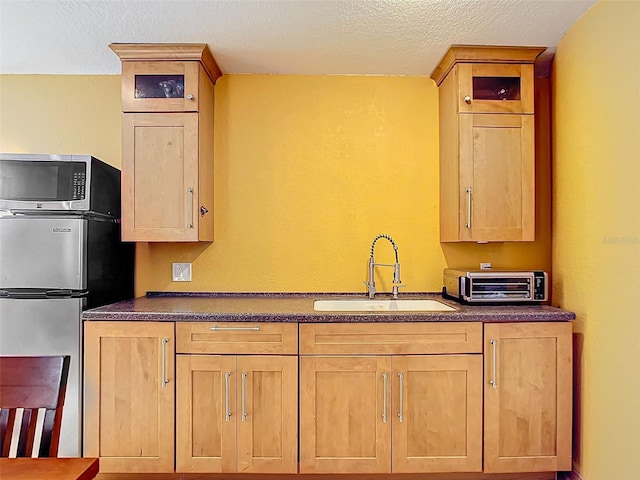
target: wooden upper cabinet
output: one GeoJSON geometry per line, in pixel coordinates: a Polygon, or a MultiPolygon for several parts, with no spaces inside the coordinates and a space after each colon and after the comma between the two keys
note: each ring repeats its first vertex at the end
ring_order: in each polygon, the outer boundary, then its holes
{"type": "Polygon", "coordinates": [[[165,242],[182,242],[213,241],[213,163],[214,83],[221,74],[206,44],[111,44],[111,49],[122,59],[122,241],[165,242]]]}
{"type": "Polygon", "coordinates": [[[452,46],[431,75],[439,86],[440,152],[440,242],[495,242],[535,240],[535,188],[534,61],[545,48],[533,47],[496,47],[452,46]]]}
{"type": "Polygon", "coordinates": [[[489,473],[522,472],[543,472],[571,470],[572,372],[572,326],[570,322],[556,323],[498,323],[485,325],[484,446],[484,472],[489,473]]]}

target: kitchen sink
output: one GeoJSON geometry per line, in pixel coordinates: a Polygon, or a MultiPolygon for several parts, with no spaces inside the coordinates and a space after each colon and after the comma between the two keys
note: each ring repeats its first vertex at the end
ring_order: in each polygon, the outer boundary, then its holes
{"type": "Polygon", "coordinates": [[[314,311],[348,311],[352,312],[363,311],[363,312],[372,311],[390,312],[401,311],[433,312],[456,311],[454,308],[439,301],[430,299],[400,299],[396,300],[390,299],[328,299],[326,300],[315,300],[314,305],[314,311]]]}

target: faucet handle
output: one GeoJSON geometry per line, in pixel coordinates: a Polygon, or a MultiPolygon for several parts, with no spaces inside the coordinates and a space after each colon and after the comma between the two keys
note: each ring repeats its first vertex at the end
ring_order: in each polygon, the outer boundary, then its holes
{"type": "Polygon", "coordinates": [[[392,286],[394,287],[403,288],[401,287],[405,287],[408,285],[401,283],[397,283],[396,282],[392,283],[392,286]]]}
{"type": "Polygon", "coordinates": [[[372,283],[364,281],[363,280],[363,284],[367,287],[368,297],[371,299],[373,299],[376,293],[375,284],[371,282],[372,283]]]}

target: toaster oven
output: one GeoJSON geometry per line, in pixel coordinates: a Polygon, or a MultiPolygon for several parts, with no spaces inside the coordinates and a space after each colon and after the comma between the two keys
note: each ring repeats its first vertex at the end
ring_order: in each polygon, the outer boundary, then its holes
{"type": "Polygon", "coordinates": [[[443,296],[464,303],[485,303],[489,304],[510,303],[542,303],[548,301],[548,277],[546,272],[540,271],[473,270],[465,270],[446,268],[443,275],[443,296]]]}

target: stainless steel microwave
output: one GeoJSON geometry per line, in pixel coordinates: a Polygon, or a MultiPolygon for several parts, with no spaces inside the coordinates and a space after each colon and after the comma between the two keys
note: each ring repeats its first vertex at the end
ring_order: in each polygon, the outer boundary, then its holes
{"type": "Polygon", "coordinates": [[[463,270],[446,268],[443,275],[443,296],[465,303],[477,304],[520,303],[542,303],[548,301],[548,275],[542,271],[516,271],[494,270],[463,270]]]}
{"type": "Polygon", "coordinates": [[[90,155],[59,155],[0,153],[0,210],[15,213],[47,212],[88,213],[100,214],[120,218],[120,171],[90,155]]]}

